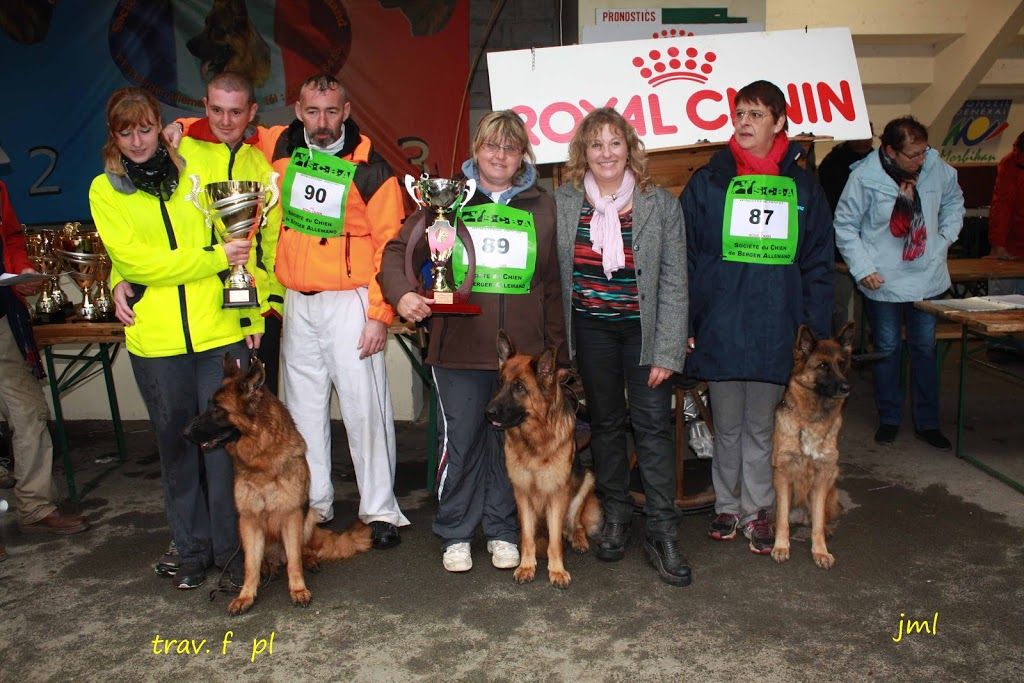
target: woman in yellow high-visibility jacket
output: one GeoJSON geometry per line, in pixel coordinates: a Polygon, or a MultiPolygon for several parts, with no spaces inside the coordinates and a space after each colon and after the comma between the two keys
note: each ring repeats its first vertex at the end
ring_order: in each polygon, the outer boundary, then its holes
{"type": "Polygon", "coordinates": [[[223,308],[221,272],[234,264],[243,264],[249,259],[252,244],[247,240],[215,244],[200,212],[189,202],[186,174],[202,173],[202,159],[182,159],[163,141],[158,103],[150,94],[136,87],[114,91],[107,104],[108,136],[103,151],[105,171],[93,180],[89,195],[92,216],[113,263],[112,286],[127,281],[133,290],[128,309],[118,309],[118,318],[126,323],[126,344],[138,386],[156,432],[168,523],[180,557],[174,585],[185,590],[203,584],[207,567],[215,564],[228,570],[232,581],[241,584],[242,564],[233,494],[233,467],[223,447],[202,453],[181,435],[188,422],[203,410],[222,380],[225,353],[247,367],[250,347],[257,346],[262,328],[261,316],[223,308]],[[201,481],[201,471],[205,471],[205,489],[201,481]]]}

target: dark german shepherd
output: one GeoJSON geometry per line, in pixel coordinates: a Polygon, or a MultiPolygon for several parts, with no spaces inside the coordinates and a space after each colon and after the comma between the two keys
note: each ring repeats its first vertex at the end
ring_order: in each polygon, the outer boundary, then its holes
{"type": "Polygon", "coordinates": [[[229,604],[228,611],[234,615],[246,612],[254,604],[262,566],[271,574],[286,560],[290,596],[296,605],[306,607],[312,597],[304,581],[303,566],[313,569],[322,561],[346,559],[371,547],[370,528],[358,520],[341,534],[317,528],[315,514],[308,506],[309,469],[305,457],[306,446],[285,406],[263,386],[265,377],[262,363],[254,361],[246,373],[242,372],[231,357],[225,355],[223,384],[213,395],[208,410],[195,418],[186,429],[185,436],[206,450],[224,445],[234,463],[234,495],[239,518],[239,529],[245,564],[244,584],[239,595],[229,604]]]}
{"type": "Polygon", "coordinates": [[[835,557],[827,551],[825,535],[841,512],[836,486],[839,471],[838,436],[842,423],[842,408],[851,389],[846,376],[851,364],[854,323],[848,322],[834,339],[818,340],[809,328],[802,326],[798,332],[793,352],[794,366],[780,405],[776,408],[773,444],[773,481],[776,494],[776,534],[772,557],[778,562],[788,561],[790,553],[790,513],[792,508],[801,508],[810,515],[812,530],[812,556],[818,566],[827,570],[835,564],[835,557]]]}
{"type": "Polygon", "coordinates": [[[564,398],[556,365],[556,349],[548,348],[539,358],[517,353],[505,331],[500,331],[497,344],[500,373],[500,388],[486,408],[486,416],[494,427],[505,431],[504,449],[507,469],[516,500],[521,533],[521,560],[513,578],[521,584],[535,579],[538,552],[543,553],[546,536],[549,581],[555,586],[566,589],[572,580],[563,563],[563,535],[579,553],[589,548],[588,535],[596,535],[601,525],[601,510],[595,494],[593,473],[575,468],[575,416],[564,398]]]}

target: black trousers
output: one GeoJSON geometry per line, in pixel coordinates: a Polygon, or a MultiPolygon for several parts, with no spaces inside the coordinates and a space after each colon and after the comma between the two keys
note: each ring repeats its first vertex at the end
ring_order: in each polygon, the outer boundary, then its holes
{"type": "Polygon", "coordinates": [[[505,464],[503,434],[495,429],[485,418],[485,407],[496,391],[498,373],[493,371],[433,367],[433,373],[443,421],[443,455],[439,470],[438,507],[432,530],[442,538],[442,547],[473,540],[476,527],[480,524],[487,540],[501,540],[517,544],[519,530],[514,495],[505,464]]]}
{"type": "Polygon", "coordinates": [[[645,507],[647,535],[653,540],[675,539],[678,517],[674,502],[675,484],[675,461],[673,437],[670,421],[672,389],[668,380],[655,389],[646,386],[651,366],[640,366],[641,326],[639,321],[606,321],[573,315],[573,326],[577,365],[583,382],[588,411],[591,418],[591,450],[594,461],[597,491],[605,518],[610,521],[628,522],[632,511],[632,499],[629,492],[629,459],[626,428],[628,393],[628,415],[632,426],[639,471],[646,499],[645,507]]]}
{"type": "Polygon", "coordinates": [[[222,382],[224,354],[229,353],[240,362],[243,369],[247,368],[249,355],[244,342],[239,342],[197,353],[155,358],[130,356],[138,387],[145,402],[156,433],[167,519],[183,565],[225,566],[239,546],[238,524],[233,492],[233,467],[229,454],[222,448],[204,452],[182,435],[186,425],[198,414],[206,410],[209,400],[222,382]],[[201,482],[201,472],[205,472],[205,492],[201,482]]]}
{"type": "Polygon", "coordinates": [[[265,384],[276,397],[278,393],[279,371],[282,328],[282,320],[272,313],[264,318],[265,332],[261,339],[261,344],[257,354],[264,365],[265,373],[265,384]]]}

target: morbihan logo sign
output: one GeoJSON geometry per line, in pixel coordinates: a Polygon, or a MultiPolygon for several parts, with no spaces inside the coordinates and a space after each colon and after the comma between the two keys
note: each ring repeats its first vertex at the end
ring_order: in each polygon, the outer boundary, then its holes
{"type": "Polygon", "coordinates": [[[837,28],[655,39],[491,53],[488,62],[493,109],[513,109],[523,118],[539,164],[566,160],[568,143],[582,118],[597,107],[614,106],[635,128],[649,150],[682,146],[704,141],[721,142],[732,136],[731,113],[735,91],[760,78],[777,84],[786,96],[790,134],[807,133],[844,139],[864,139],[872,134],[849,29],[837,28]]]}

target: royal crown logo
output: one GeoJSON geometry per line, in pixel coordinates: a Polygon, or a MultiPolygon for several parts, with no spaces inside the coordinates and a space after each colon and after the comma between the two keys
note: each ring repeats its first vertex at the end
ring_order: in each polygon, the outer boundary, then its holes
{"type": "Polygon", "coordinates": [[[713,70],[717,55],[711,51],[706,52],[701,56],[699,51],[693,47],[686,48],[684,57],[680,56],[679,47],[670,47],[666,51],[650,50],[646,59],[642,56],[633,57],[632,64],[639,69],[639,73],[652,86],[675,80],[687,80],[703,84],[707,82],[708,76],[713,70]]]}

